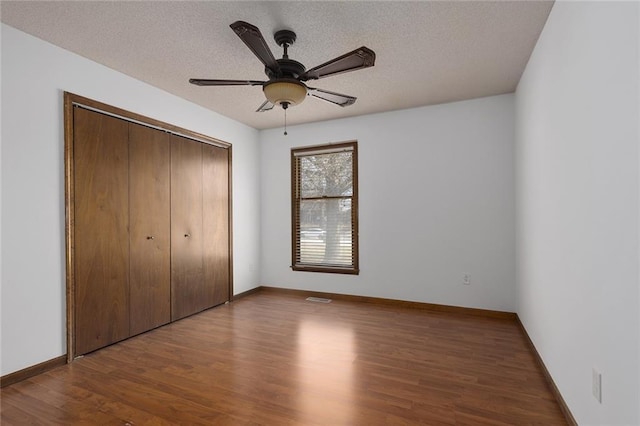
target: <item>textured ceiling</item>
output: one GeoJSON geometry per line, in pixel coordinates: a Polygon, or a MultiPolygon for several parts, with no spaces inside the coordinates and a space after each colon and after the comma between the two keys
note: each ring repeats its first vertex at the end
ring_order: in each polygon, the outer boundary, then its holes
{"type": "Polygon", "coordinates": [[[283,53],[271,35],[279,29],[291,29],[297,33],[297,41],[289,50],[289,56],[310,68],[363,45],[376,51],[375,67],[313,81],[312,86],[358,97],[354,105],[343,108],[309,97],[303,103],[288,110],[289,125],[441,103],[505,93],[514,91],[553,4],[549,1],[360,2],[274,1],[171,1],[139,2],[53,1],[47,2],[1,1],[0,17],[4,23],[224,115],[258,129],[278,127],[283,124],[283,112],[278,108],[262,113],[253,112],[265,100],[260,87],[199,87],[188,84],[188,78],[208,78],[265,80],[263,66],[229,27],[232,22],[242,20],[258,26],[278,59],[283,53]]]}

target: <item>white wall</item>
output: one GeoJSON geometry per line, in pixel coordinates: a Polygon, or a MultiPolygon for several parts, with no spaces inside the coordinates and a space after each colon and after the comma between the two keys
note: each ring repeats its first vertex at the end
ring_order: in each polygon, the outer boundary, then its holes
{"type": "Polygon", "coordinates": [[[280,128],[261,132],[262,200],[262,285],[509,311],[515,311],[514,171],[513,166],[513,94],[292,127],[286,137],[280,128]],[[354,140],[358,140],[360,208],[360,276],[291,271],[290,215],[290,147],[354,140]],[[463,273],[471,273],[471,286],[462,285],[463,273]]]}
{"type": "Polygon", "coordinates": [[[639,75],[639,2],[556,2],[516,92],[517,176],[518,313],[574,416],[580,424],[640,425],[639,217],[639,75]],[[602,373],[603,402],[599,404],[591,394],[593,367],[602,373]]]}
{"type": "MultiPolygon", "coordinates": [[[[1,276],[2,278],[2,263],[3,263],[1,254],[2,252],[2,216],[3,216],[2,211],[2,197],[1,195],[2,191],[0,191],[0,377],[2,374],[2,352],[1,348],[2,336],[2,322],[1,317],[2,295],[1,276]]],[[[2,129],[2,116],[0,113],[0,165],[2,164],[2,139],[1,135],[2,129]]],[[[2,56],[0,53],[0,81],[1,83],[2,69],[2,56]]],[[[2,188],[2,169],[0,166],[0,189],[2,188]]],[[[2,84],[0,84],[0,100],[3,99],[2,94],[2,84]]],[[[0,31],[0,47],[2,40],[2,31],[0,31]]],[[[1,111],[1,105],[0,108],[1,111]]]]}
{"type": "Polygon", "coordinates": [[[257,131],[100,65],[39,40],[6,25],[2,25],[2,254],[1,284],[2,354],[1,376],[66,353],[65,300],[64,188],[63,147],[63,91],[68,91],[233,143],[233,189],[234,281],[236,293],[256,287],[259,282],[259,152],[257,131]]]}

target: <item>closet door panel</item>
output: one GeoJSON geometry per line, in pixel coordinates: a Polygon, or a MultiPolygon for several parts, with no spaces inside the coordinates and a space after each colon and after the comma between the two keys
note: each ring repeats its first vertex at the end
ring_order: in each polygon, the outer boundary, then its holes
{"type": "Polygon", "coordinates": [[[171,136],[171,267],[172,283],[171,288],[172,320],[176,320],[200,311],[207,307],[206,298],[206,289],[203,278],[202,197],[202,144],[177,136],[171,136]]]}
{"type": "Polygon", "coordinates": [[[171,321],[170,227],[170,153],[169,136],[166,132],[131,123],[129,127],[130,179],[130,301],[130,319],[131,335],[135,335],[167,323],[171,321]]]}
{"type": "Polygon", "coordinates": [[[75,262],[75,354],[80,355],[129,337],[129,303],[128,172],[128,126],[125,121],[76,107],[74,111],[74,193],[75,241],[74,250],[75,262]]]}
{"type": "Polygon", "coordinates": [[[230,300],[229,287],[229,206],[229,150],[210,145],[203,145],[203,216],[204,250],[203,257],[205,282],[207,283],[208,301],[212,307],[226,302],[230,300]]]}

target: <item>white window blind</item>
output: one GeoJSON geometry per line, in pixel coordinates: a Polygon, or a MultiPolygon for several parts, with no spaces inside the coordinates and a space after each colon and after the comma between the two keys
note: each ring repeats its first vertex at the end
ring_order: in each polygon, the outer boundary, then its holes
{"type": "Polygon", "coordinates": [[[292,149],[292,225],[293,269],[300,270],[347,273],[358,273],[357,208],[357,144],[353,142],[338,144],[292,149]]]}

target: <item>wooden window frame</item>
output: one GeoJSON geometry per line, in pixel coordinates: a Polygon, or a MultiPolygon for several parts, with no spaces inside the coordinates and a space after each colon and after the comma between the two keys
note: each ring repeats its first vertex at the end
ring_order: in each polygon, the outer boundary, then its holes
{"type": "Polygon", "coordinates": [[[359,275],[359,259],[358,186],[358,156],[357,141],[343,142],[291,148],[291,243],[292,255],[291,268],[295,271],[320,272],[359,275]],[[300,154],[316,152],[320,153],[338,151],[342,148],[349,148],[352,153],[353,195],[349,197],[337,197],[341,198],[351,198],[352,246],[352,266],[344,267],[331,265],[309,264],[299,263],[297,255],[300,248],[299,206],[301,200],[299,188],[300,177],[296,159],[300,154]]]}

